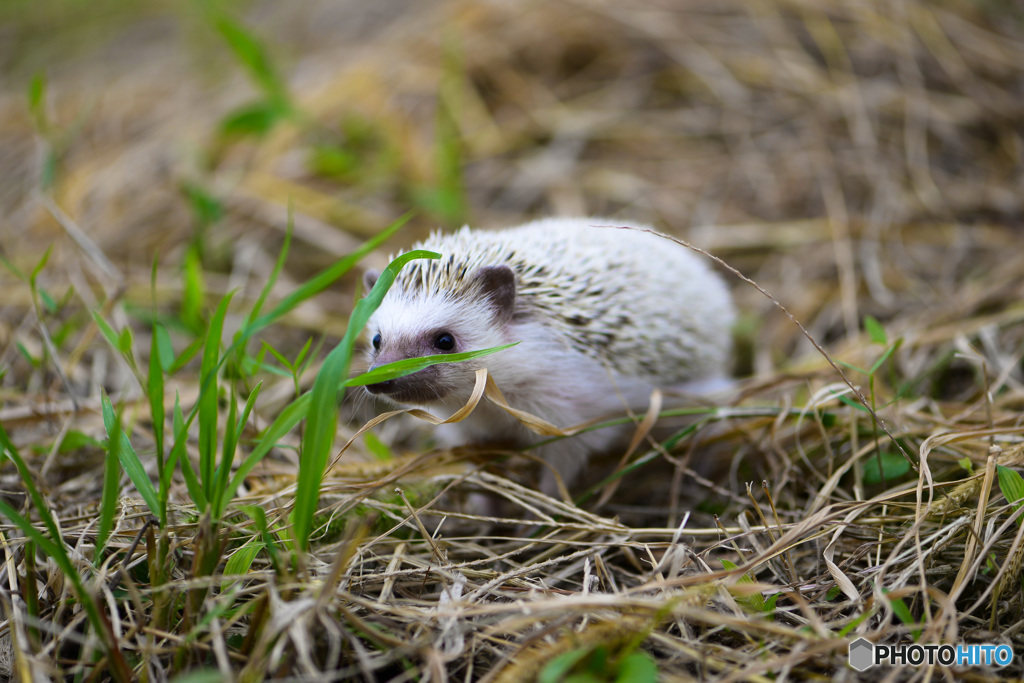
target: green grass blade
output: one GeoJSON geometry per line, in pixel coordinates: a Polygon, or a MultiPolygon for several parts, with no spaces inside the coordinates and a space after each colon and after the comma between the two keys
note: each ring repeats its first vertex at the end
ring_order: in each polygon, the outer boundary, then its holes
{"type": "Polygon", "coordinates": [[[101,333],[113,349],[120,351],[120,343],[119,336],[113,329],[97,312],[93,311],[92,316],[99,328],[101,333]]]}
{"type": "Polygon", "coordinates": [[[283,410],[278,415],[269,427],[264,430],[256,446],[240,464],[232,477],[221,501],[220,507],[214,511],[215,515],[223,514],[226,505],[234,496],[235,492],[248,474],[270,450],[306,416],[311,398],[311,393],[306,393],[296,399],[283,410]]]}
{"type": "Polygon", "coordinates": [[[408,261],[421,258],[440,258],[439,254],[417,249],[398,257],[387,266],[370,292],[356,304],[344,336],[339,344],[326,358],[314,382],[302,445],[295,503],[292,515],[293,531],[298,550],[303,552],[307,549],[313,518],[318,505],[320,483],[334,439],[338,416],[338,403],[344,391],[342,384],[346,378],[357,338],[393,283],[398,272],[408,261]]]}
{"type": "Polygon", "coordinates": [[[109,398],[104,391],[101,397],[103,420],[109,440],[114,438],[115,433],[120,434],[120,444],[116,447],[120,463],[153,514],[160,519],[160,510],[159,497],[128,437],[121,429],[119,420],[115,413],[109,398]]]}
{"type": "Polygon", "coordinates": [[[189,363],[203,346],[204,341],[204,337],[198,337],[188,345],[166,370],[168,375],[174,375],[182,368],[189,363]]]}
{"type": "Polygon", "coordinates": [[[325,289],[353,268],[362,258],[382,244],[399,230],[414,214],[410,212],[402,216],[380,233],[369,240],[360,247],[302,285],[279,302],[270,312],[255,319],[243,329],[239,340],[243,342],[264,327],[270,324],[325,289]]]}
{"type": "Polygon", "coordinates": [[[253,388],[243,409],[241,417],[236,420],[235,402],[233,399],[231,414],[228,425],[226,425],[225,446],[221,463],[217,471],[215,491],[213,499],[215,510],[224,510],[226,506],[226,501],[224,497],[227,493],[229,479],[238,441],[253,409],[262,386],[262,381],[253,388]]]}
{"type": "Polygon", "coordinates": [[[868,333],[870,340],[874,343],[882,345],[888,345],[887,335],[883,326],[877,319],[870,315],[866,315],[863,322],[865,331],[868,333]]]}
{"type": "Polygon", "coordinates": [[[127,683],[130,679],[124,660],[111,636],[95,600],[87,589],[82,576],[72,561],[48,506],[38,490],[26,464],[0,424],[0,462],[5,454],[13,461],[39,515],[48,531],[48,535],[39,530],[26,518],[6,502],[0,499],[0,516],[6,517],[55,562],[72,585],[73,591],[84,610],[91,626],[101,640],[111,663],[111,672],[115,680],[127,683]]]}
{"type": "Polygon", "coordinates": [[[46,102],[47,80],[44,72],[38,72],[32,77],[27,91],[29,108],[37,132],[45,135],[49,128],[48,119],[46,112],[46,102]]]}
{"type": "Polygon", "coordinates": [[[23,533],[28,539],[32,540],[45,555],[52,558],[66,574],[78,573],[70,561],[62,542],[56,542],[49,536],[40,530],[14,508],[0,498],[0,515],[6,518],[23,533]]]}
{"type": "Polygon", "coordinates": [[[97,531],[96,548],[94,554],[94,562],[98,565],[102,563],[103,551],[113,526],[113,522],[120,493],[120,476],[121,468],[119,463],[122,432],[121,425],[121,416],[117,415],[113,423],[116,430],[107,443],[104,471],[104,477],[97,531]]]}
{"type": "MultiPolygon", "coordinates": [[[[236,350],[255,334],[331,284],[350,270],[367,254],[385,242],[410,220],[414,213],[408,212],[354,251],[323,272],[301,286],[276,305],[269,313],[257,317],[246,324],[226,353],[225,357],[236,350]]],[[[232,478],[215,514],[222,514],[235,492],[255,465],[276,445],[278,441],[301,421],[308,409],[310,398],[308,393],[297,399],[278,415],[274,422],[265,431],[257,445],[240,465],[232,478]]]]}
{"type": "Polygon", "coordinates": [[[873,375],[903,343],[903,339],[899,338],[891,345],[884,352],[868,371],[867,375],[873,375]]]}
{"type": "MultiPolygon", "coordinates": [[[[0,455],[5,455],[13,461],[39,515],[51,537],[57,543],[61,537],[57,525],[51,514],[48,506],[35,484],[34,480],[27,466],[14,445],[0,424],[0,455]]],[[[13,522],[14,518],[9,516],[13,522]]]]}
{"type": "Polygon", "coordinates": [[[921,633],[921,629],[904,601],[900,598],[895,598],[888,595],[889,590],[883,589],[882,591],[886,598],[889,602],[895,615],[911,631],[912,639],[916,642],[921,633]]]}
{"type": "Polygon", "coordinates": [[[658,676],[658,668],[652,657],[645,652],[633,652],[623,658],[619,664],[616,683],[656,683],[658,676]]]}
{"type": "Polygon", "coordinates": [[[220,347],[224,321],[229,303],[234,293],[230,292],[223,297],[210,323],[202,357],[200,375],[201,379],[200,392],[198,400],[200,479],[206,499],[212,500],[214,492],[214,481],[217,449],[218,399],[218,386],[217,375],[221,362],[220,347]]]}
{"type": "Polygon", "coordinates": [[[158,357],[161,369],[166,373],[174,365],[175,361],[172,343],[167,329],[163,324],[154,323],[154,333],[156,340],[154,345],[154,349],[158,357]]]}
{"type": "Polygon", "coordinates": [[[207,509],[208,500],[189,459],[186,450],[189,429],[198,412],[195,408],[191,413],[188,420],[184,420],[180,404],[180,398],[176,393],[172,425],[175,437],[174,443],[164,473],[165,479],[161,481],[162,491],[167,492],[170,486],[170,480],[176,464],[180,462],[180,467],[188,490],[193,502],[201,513],[207,509]]]}
{"type": "Polygon", "coordinates": [[[237,444],[238,434],[236,430],[238,409],[237,402],[238,395],[235,384],[231,383],[228,398],[228,413],[225,420],[220,463],[214,471],[214,480],[211,485],[210,499],[215,502],[221,489],[222,472],[225,468],[230,469],[230,463],[232,462],[237,444]]]}
{"type": "Polygon", "coordinates": [[[198,247],[193,245],[185,252],[182,270],[183,284],[182,297],[180,307],[180,316],[183,323],[192,331],[199,334],[203,328],[203,324],[201,311],[206,295],[206,286],[198,247]]]}
{"type": "Polygon", "coordinates": [[[164,436],[165,418],[163,369],[160,358],[158,329],[158,325],[154,323],[152,327],[152,335],[146,391],[150,409],[152,426],[156,451],[158,479],[162,482],[165,462],[164,453],[164,436]]]}
{"type": "Polygon", "coordinates": [[[287,91],[283,80],[279,77],[265,48],[245,27],[227,16],[220,16],[215,19],[215,26],[225,39],[238,60],[248,71],[253,80],[273,103],[282,108],[286,108],[288,103],[287,91]]]}
{"type": "Polygon", "coordinates": [[[256,537],[251,537],[244,545],[233,552],[226,562],[224,570],[224,574],[229,576],[234,575],[243,575],[247,573],[259,552],[264,546],[261,540],[256,537]]]}
{"type": "MultiPolygon", "coordinates": [[[[1004,497],[1012,506],[1014,511],[1020,508],[1024,501],[1024,480],[1018,471],[997,464],[997,479],[1000,490],[1004,497]]],[[[1024,518],[1017,517],[1017,522],[1018,526],[1024,525],[1024,518]]]]}
{"type": "Polygon", "coordinates": [[[379,367],[350,379],[345,382],[345,386],[358,386],[376,383],[408,375],[423,369],[432,365],[456,362],[489,355],[513,347],[521,342],[514,342],[508,344],[481,350],[450,354],[440,354],[400,360],[379,367]]]}
{"type": "Polygon", "coordinates": [[[289,202],[286,231],[278,258],[264,286],[246,318],[240,330],[245,330],[251,327],[256,319],[258,319],[268,297],[283,269],[290,247],[294,223],[292,204],[289,202]]]}

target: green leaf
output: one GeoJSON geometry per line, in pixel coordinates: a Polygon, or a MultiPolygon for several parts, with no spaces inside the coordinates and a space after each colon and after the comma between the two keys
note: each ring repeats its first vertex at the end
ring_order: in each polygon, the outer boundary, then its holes
{"type": "Polygon", "coordinates": [[[465,87],[465,69],[459,47],[454,41],[446,41],[442,56],[442,74],[439,91],[435,125],[435,148],[437,171],[439,182],[436,188],[424,196],[430,206],[448,222],[461,225],[467,212],[468,205],[466,200],[463,173],[463,144],[460,136],[459,121],[462,115],[462,93],[465,87]]]}
{"type": "Polygon", "coordinates": [[[266,342],[263,342],[262,348],[269,352],[282,366],[291,372],[293,369],[293,364],[289,359],[266,342]]]}
{"type": "MultiPolygon", "coordinates": [[[[1015,470],[1005,467],[1001,465],[997,465],[997,478],[1000,490],[1005,498],[1013,507],[1014,511],[1018,510],[1024,502],[1024,478],[1015,470]]],[[[1024,519],[1017,517],[1017,525],[1024,525],[1024,519]]]]}
{"type": "MultiPolygon", "coordinates": [[[[838,632],[838,636],[840,639],[845,638],[859,626],[865,620],[874,616],[874,610],[865,610],[858,616],[848,623],[838,632]]],[[[834,586],[829,592],[830,596],[826,599],[832,600],[835,596],[831,595],[832,590],[835,590],[837,595],[840,590],[838,586],[834,586]]]]}
{"type": "Polygon", "coordinates": [[[875,457],[865,460],[863,467],[863,480],[866,485],[873,485],[885,482],[892,483],[907,474],[910,469],[910,463],[900,454],[887,451],[883,451],[875,457]]]}
{"type": "Polygon", "coordinates": [[[205,280],[203,274],[198,246],[194,245],[186,250],[183,265],[183,286],[181,306],[181,318],[183,323],[194,332],[199,332],[203,329],[202,314],[202,308],[206,293],[205,280]]]}
{"type": "Polygon", "coordinates": [[[356,304],[344,336],[338,346],[327,356],[314,382],[305,430],[303,436],[295,503],[292,514],[293,530],[298,550],[306,552],[313,520],[319,501],[319,488],[336,432],[339,402],[344,390],[342,386],[348,372],[355,343],[370,317],[379,305],[400,270],[408,261],[421,258],[440,258],[439,254],[421,250],[414,250],[398,257],[387,266],[370,292],[356,304]]]}
{"type": "MultiPolygon", "coordinates": [[[[234,497],[234,493],[248,474],[271,449],[303,419],[308,412],[311,399],[311,394],[307,392],[298,398],[281,411],[268,428],[262,433],[258,442],[254,448],[238,467],[231,479],[230,483],[221,500],[221,505],[225,505],[234,497]]],[[[223,509],[219,508],[213,512],[218,516],[223,513],[223,509]]]]}
{"type": "Polygon", "coordinates": [[[24,345],[21,341],[16,341],[15,345],[17,349],[22,356],[33,368],[39,368],[41,365],[41,359],[35,357],[24,345]]]}
{"type": "Polygon", "coordinates": [[[867,374],[873,375],[903,343],[903,339],[901,338],[895,341],[892,345],[890,345],[869,370],[867,374]]]}
{"type": "Polygon", "coordinates": [[[166,371],[168,375],[173,375],[192,360],[198,352],[203,347],[205,340],[203,337],[198,337],[175,359],[173,363],[166,371]]]}
{"type": "Polygon", "coordinates": [[[160,330],[164,328],[154,322],[152,326],[150,355],[147,379],[147,397],[149,402],[155,446],[160,497],[160,514],[158,518],[162,526],[166,523],[165,514],[168,497],[166,479],[164,471],[166,465],[165,461],[164,436],[165,424],[164,379],[160,348],[161,340],[160,330]]]}
{"type": "Polygon", "coordinates": [[[200,375],[201,381],[198,403],[200,472],[200,478],[207,500],[214,499],[214,474],[216,465],[218,410],[218,389],[217,372],[220,365],[220,347],[224,321],[229,303],[235,292],[229,292],[222,299],[210,323],[202,358],[200,375]]]}
{"type": "Polygon", "coordinates": [[[363,433],[364,442],[367,448],[377,461],[386,462],[393,460],[394,456],[390,448],[374,434],[370,431],[363,433]]]}
{"type": "Polygon", "coordinates": [[[47,82],[45,74],[41,72],[37,72],[30,81],[27,94],[28,98],[29,109],[35,122],[36,127],[39,132],[44,133],[48,127],[48,123],[45,108],[45,102],[47,87],[47,82]]]}
{"type": "Polygon", "coordinates": [[[98,448],[104,447],[101,442],[86,434],[80,431],[71,429],[65,434],[58,448],[58,452],[63,453],[67,453],[77,451],[87,447],[98,448]]]}
{"type": "Polygon", "coordinates": [[[345,386],[358,386],[372,384],[408,375],[416,372],[432,365],[456,362],[489,355],[513,347],[521,342],[513,342],[513,343],[481,350],[449,354],[441,354],[405,359],[386,364],[350,379],[345,382],[345,386]]]}
{"type": "Polygon", "coordinates": [[[250,136],[260,137],[268,133],[287,113],[274,103],[261,101],[240,107],[227,115],[221,124],[221,130],[224,135],[241,137],[250,136]]]}
{"type": "Polygon", "coordinates": [[[561,683],[580,662],[590,654],[590,650],[585,648],[581,648],[563,653],[551,659],[542,669],[539,674],[537,679],[538,683],[561,683]]]}
{"type": "MultiPolygon", "coordinates": [[[[277,260],[258,297],[250,310],[242,327],[243,330],[252,327],[254,322],[259,316],[265,303],[283,268],[290,249],[294,221],[292,203],[289,201],[286,230],[283,242],[279,252],[277,260]]],[[[241,330],[236,337],[241,337],[241,330]]]]}
{"type": "MultiPolygon", "coordinates": [[[[414,214],[410,212],[401,217],[350,254],[310,280],[286,297],[267,314],[257,316],[255,308],[238,334],[225,356],[242,347],[249,338],[331,284],[350,270],[368,253],[378,247],[397,232],[414,214]]],[[[222,500],[222,505],[226,505],[251,470],[308,412],[311,395],[307,393],[299,397],[283,410],[269,427],[265,430],[257,444],[234,473],[222,500]]],[[[258,301],[263,302],[269,292],[269,281],[258,301]]],[[[283,265],[283,254],[278,264],[283,265]]],[[[224,510],[217,510],[218,515],[224,510]]]]}
{"type": "Polygon", "coordinates": [[[168,330],[163,324],[158,323],[154,323],[153,328],[153,333],[154,339],[151,351],[159,360],[159,368],[166,373],[173,367],[175,361],[173,347],[168,330]]]}
{"type": "Polygon", "coordinates": [[[888,341],[886,333],[881,323],[873,316],[867,315],[864,319],[864,327],[872,342],[882,345],[887,345],[888,341]]]}
{"type": "Polygon", "coordinates": [[[414,215],[410,212],[404,215],[375,237],[363,244],[360,248],[339,260],[333,265],[306,282],[279,302],[270,312],[254,319],[244,326],[244,332],[240,337],[243,342],[259,330],[273,322],[325,289],[345,274],[368,253],[388,239],[404,225],[414,215]]]}
{"type": "Polygon", "coordinates": [[[974,468],[972,460],[968,457],[964,457],[957,461],[961,468],[965,470],[969,475],[973,474],[973,470],[974,468]]]}
{"type": "MultiPolygon", "coordinates": [[[[27,466],[14,445],[10,440],[6,432],[0,423],[0,463],[4,456],[10,458],[14,463],[34,505],[36,511],[44,523],[50,536],[54,543],[49,543],[52,547],[55,543],[61,545],[61,553],[64,549],[59,530],[52,516],[49,508],[37,487],[33,478],[27,466]]],[[[18,524],[22,531],[28,533],[27,529],[23,528],[18,524]]],[[[47,538],[39,534],[44,541],[49,542],[47,538]]],[[[10,519],[15,520],[11,515],[5,515],[10,519]]]]}
{"type": "Polygon", "coordinates": [[[207,226],[218,222],[224,214],[224,209],[221,201],[198,184],[192,183],[186,183],[181,187],[189,201],[193,214],[200,225],[207,226]]]}
{"type": "Polygon", "coordinates": [[[15,277],[23,282],[28,283],[28,278],[20,269],[1,254],[0,255],[0,263],[15,277]]]}
{"type": "Polygon", "coordinates": [[[843,368],[858,372],[866,375],[870,374],[867,370],[860,367],[844,361],[838,359],[834,359],[837,365],[841,366],[843,368]]]}
{"type": "MultiPolygon", "coordinates": [[[[92,595],[87,588],[76,566],[71,560],[58,528],[26,465],[4,429],[0,424],[0,463],[5,455],[13,461],[34,505],[35,510],[46,527],[48,535],[44,533],[5,501],[0,498],[0,514],[10,520],[27,537],[34,542],[42,552],[54,561],[71,585],[73,592],[86,614],[92,629],[99,635],[109,661],[114,662],[116,672],[124,665],[123,659],[104,634],[109,633],[105,628],[104,620],[92,595]]],[[[131,675],[121,671],[117,678],[121,680],[128,680],[131,675]]]]}
{"type": "MultiPolygon", "coordinates": [[[[229,479],[231,474],[231,466],[233,462],[238,440],[249,418],[261,389],[262,381],[251,391],[240,418],[235,422],[229,422],[230,426],[229,435],[225,434],[225,443],[222,461],[217,473],[217,480],[213,496],[216,510],[224,510],[228,501],[222,499],[228,492],[229,479]]],[[[234,420],[236,402],[232,399],[232,408],[229,421],[234,420]]]]}
{"type": "Polygon", "coordinates": [[[30,286],[35,289],[38,276],[44,268],[48,261],[51,255],[53,246],[51,244],[46,250],[40,260],[34,268],[30,275],[29,280],[30,286]]]}
{"type": "Polygon", "coordinates": [[[265,549],[270,560],[275,569],[279,571],[281,567],[279,563],[274,539],[270,533],[264,509],[258,506],[241,506],[241,510],[252,519],[260,537],[259,547],[265,549]]]}
{"type": "Polygon", "coordinates": [[[122,433],[121,426],[121,416],[117,415],[113,421],[114,432],[107,441],[107,450],[105,459],[104,474],[94,560],[97,565],[101,564],[103,560],[103,551],[112,528],[120,492],[120,450],[122,433]]]}
{"type": "MultiPolygon", "coordinates": [[[[893,598],[885,595],[891,605],[894,613],[904,625],[911,629],[914,642],[919,638],[921,631],[906,604],[899,598],[893,598]]],[[[887,593],[886,589],[883,589],[883,593],[887,593]]]]}
{"type": "Polygon", "coordinates": [[[252,564],[259,552],[263,547],[263,543],[254,536],[240,548],[232,553],[225,566],[224,575],[242,575],[247,574],[252,564]]]}
{"type": "Polygon", "coordinates": [[[195,473],[187,453],[186,448],[188,437],[188,430],[199,410],[191,411],[188,421],[184,420],[180,404],[180,398],[176,392],[172,423],[174,434],[174,443],[164,471],[164,478],[161,482],[162,490],[168,490],[175,465],[180,462],[181,470],[188,490],[193,502],[200,512],[205,512],[208,500],[195,473]]]}
{"type": "Polygon", "coordinates": [[[120,352],[126,356],[131,354],[133,339],[132,333],[129,327],[124,327],[118,337],[118,345],[117,347],[120,352]]]}
{"type": "Polygon", "coordinates": [[[38,295],[43,305],[44,310],[51,315],[57,312],[58,308],[56,301],[53,298],[45,289],[38,289],[38,295]]]}
{"type": "Polygon", "coordinates": [[[48,190],[52,188],[56,179],[58,162],[56,151],[51,147],[45,150],[41,172],[40,185],[43,190],[48,190]]]}
{"type": "Polygon", "coordinates": [[[228,679],[218,670],[211,668],[195,669],[181,674],[170,679],[170,683],[222,683],[228,679]]]}
{"type": "Polygon", "coordinates": [[[278,75],[266,50],[260,41],[245,27],[228,16],[221,16],[215,19],[216,26],[241,64],[246,68],[254,81],[271,101],[281,107],[289,101],[284,83],[278,75]]]}
{"type": "Polygon", "coordinates": [[[869,412],[865,406],[858,401],[853,399],[848,396],[844,395],[839,395],[835,397],[842,403],[850,407],[865,413],[869,412]]]}
{"type": "MultiPolygon", "coordinates": [[[[736,597],[737,602],[757,612],[762,612],[771,611],[766,609],[766,603],[764,597],[759,593],[752,593],[736,597]]],[[[755,580],[753,576],[749,573],[745,573],[737,579],[737,584],[752,584],[755,580]]],[[[721,559],[720,561],[725,569],[729,570],[738,569],[738,565],[726,559],[721,559]]]]}
{"type": "Polygon", "coordinates": [[[120,443],[116,450],[121,465],[154,515],[161,519],[161,508],[159,504],[159,497],[128,437],[121,429],[119,417],[115,413],[109,397],[104,391],[101,396],[102,414],[108,440],[113,439],[115,433],[120,434],[120,443]]]}
{"type": "Polygon", "coordinates": [[[615,679],[616,683],[656,683],[658,671],[657,665],[646,652],[634,652],[622,658],[618,667],[618,675],[615,679]]]}

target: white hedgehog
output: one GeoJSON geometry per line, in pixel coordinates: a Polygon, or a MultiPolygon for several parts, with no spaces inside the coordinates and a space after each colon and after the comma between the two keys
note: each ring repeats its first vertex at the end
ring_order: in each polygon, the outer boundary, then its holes
{"type": "MultiPolygon", "coordinates": [[[[596,418],[623,415],[625,408],[645,410],[654,387],[697,392],[724,382],[731,353],[731,328],[734,316],[729,290],[701,257],[686,248],[649,233],[605,227],[620,224],[613,220],[548,218],[503,231],[471,231],[467,226],[449,236],[437,233],[414,247],[441,253],[440,260],[416,260],[406,264],[368,324],[372,367],[406,358],[483,349],[518,341],[519,345],[486,357],[458,363],[435,365],[405,377],[367,386],[368,391],[399,403],[453,411],[464,404],[473,390],[475,370],[486,366],[510,404],[565,428],[596,418]]],[[[468,443],[500,442],[524,445],[541,440],[501,409],[484,400],[465,421],[440,427],[437,436],[449,446],[468,443]]],[[[607,449],[624,432],[605,428],[544,445],[539,454],[569,483],[576,477],[590,453],[607,449]]],[[[550,494],[557,490],[554,477],[545,470],[541,489],[550,494]]],[[[371,288],[380,273],[366,272],[365,285],[371,288]]]]}

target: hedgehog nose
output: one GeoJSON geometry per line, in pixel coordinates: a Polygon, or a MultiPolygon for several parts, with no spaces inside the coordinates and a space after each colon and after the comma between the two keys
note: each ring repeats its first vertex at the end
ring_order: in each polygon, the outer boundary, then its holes
{"type": "Polygon", "coordinates": [[[396,380],[387,380],[379,383],[365,385],[366,390],[375,395],[392,393],[396,387],[396,380]]]}

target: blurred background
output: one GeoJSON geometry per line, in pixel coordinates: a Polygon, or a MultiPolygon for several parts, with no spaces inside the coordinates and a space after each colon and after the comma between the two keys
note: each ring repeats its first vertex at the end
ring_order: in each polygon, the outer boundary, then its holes
{"type": "MultiPolygon", "coordinates": [[[[212,297],[240,287],[240,300],[255,298],[282,246],[292,206],[295,238],[276,296],[281,296],[410,210],[413,220],[388,246],[394,252],[436,228],[509,226],[540,216],[585,214],[650,224],[711,250],[768,289],[831,350],[858,338],[866,314],[907,337],[905,362],[913,364],[915,343],[956,345],[957,336],[1021,320],[1024,93],[1024,11],[1018,3],[832,0],[450,2],[434,1],[172,2],[7,0],[0,7],[0,254],[26,279],[49,247],[53,249],[39,279],[59,305],[62,296],[93,308],[123,301],[128,311],[150,305],[150,271],[156,258],[158,299],[186,330],[199,330],[212,297]]],[[[771,373],[813,356],[811,346],[765,296],[733,279],[741,309],[739,375],[771,373]]],[[[22,326],[32,301],[9,267],[0,273],[6,295],[0,338],[5,387],[23,386],[44,343],[22,326]]],[[[340,336],[357,287],[353,275],[270,331],[300,346],[310,335],[340,336]]],[[[79,368],[70,373],[86,393],[123,386],[118,368],[79,368]]],[[[976,372],[951,354],[934,382],[939,396],[956,394],[959,374],[976,372]]],[[[1019,360],[1018,340],[985,335],[996,354],[1019,360]]]]}

